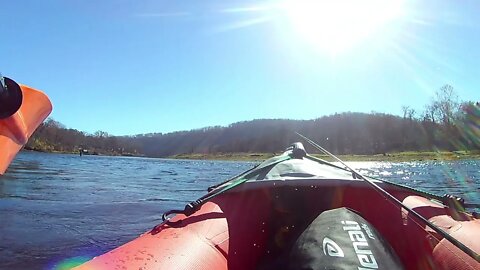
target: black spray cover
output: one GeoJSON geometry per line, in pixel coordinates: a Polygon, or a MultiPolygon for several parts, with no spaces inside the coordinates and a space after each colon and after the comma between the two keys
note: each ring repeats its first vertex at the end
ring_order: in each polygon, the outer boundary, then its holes
{"type": "Polygon", "coordinates": [[[403,269],[399,259],[390,246],[375,229],[364,219],[353,211],[346,208],[340,208],[332,210],[325,211],[316,218],[299,237],[292,248],[289,256],[288,265],[289,270],[345,269],[357,269],[361,270],[370,269],[403,269]]]}
{"type": "Polygon", "coordinates": [[[0,119],[8,118],[9,117],[18,111],[22,103],[23,95],[20,86],[14,81],[6,77],[2,77],[0,73],[0,119]]]}

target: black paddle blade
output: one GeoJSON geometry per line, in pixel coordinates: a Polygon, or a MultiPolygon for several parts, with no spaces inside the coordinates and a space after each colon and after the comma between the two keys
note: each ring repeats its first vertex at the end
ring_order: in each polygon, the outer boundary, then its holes
{"type": "Polygon", "coordinates": [[[8,118],[9,117],[16,113],[22,104],[23,96],[20,86],[14,81],[6,77],[0,77],[0,119],[8,118]]]}

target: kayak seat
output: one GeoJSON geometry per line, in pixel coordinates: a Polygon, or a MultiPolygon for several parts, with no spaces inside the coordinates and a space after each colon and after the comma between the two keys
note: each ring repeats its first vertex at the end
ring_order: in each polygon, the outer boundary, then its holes
{"type": "Polygon", "coordinates": [[[333,194],[329,189],[325,188],[322,196],[318,196],[319,189],[307,187],[285,186],[278,187],[269,189],[269,197],[272,202],[269,217],[269,233],[267,241],[267,245],[262,258],[256,269],[261,270],[280,269],[284,269],[285,265],[285,259],[296,240],[312,221],[322,212],[330,209],[333,194]]]}
{"type": "MultiPolygon", "coordinates": [[[[345,189],[336,187],[324,187],[318,188],[314,186],[280,186],[270,189],[270,197],[272,201],[272,209],[270,215],[270,231],[264,256],[257,267],[256,270],[285,269],[286,259],[289,255],[300,235],[305,232],[308,226],[320,215],[326,211],[333,209],[342,207],[346,202],[344,199],[345,189]]],[[[386,244],[386,240],[382,241],[386,244]]]]}

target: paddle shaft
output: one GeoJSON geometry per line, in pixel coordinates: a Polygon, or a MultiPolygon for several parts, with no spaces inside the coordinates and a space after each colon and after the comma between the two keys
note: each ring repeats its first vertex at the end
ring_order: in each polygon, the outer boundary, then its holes
{"type": "Polygon", "coordinates": [[[372,187],[386,198],[391,200],[393,203],[402,208],[423,222],[432,229],[444,238],[451,242],[453,244],[478,262],[480,262],[480,255],[444,231],[429,221],[412,209],[408,207],[392,195],[372,181],[368,179],[349,166],[344,162],[334,155],[313,141],[306,137],[298,133],[297,134],[313,146],[319,150],[330,156],[339,162],[347,168],[353,173],[372,186],[372,187]]]}

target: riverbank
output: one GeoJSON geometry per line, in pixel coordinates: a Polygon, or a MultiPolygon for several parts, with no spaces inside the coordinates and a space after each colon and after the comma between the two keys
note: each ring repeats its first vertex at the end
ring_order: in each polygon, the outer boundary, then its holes
{"type": "MultiPolygon", "coordinates": [[[[345,161],[373,161],[396,162],[427,161],[431,160],[438,161],[442,160],[447,161],[451,160],[472,159],[480,159],[480,151],[454,151],[452,152],[444,151],[438,152],[403,152],[372,155],[338,155],[339,158],[345,161]]],[[[218,153],[216,154],[183,154],[171,156],[168,158],[179,159],[210,160],[248,161],[262,161],[276,155],[273,153],[218,153]]],[[[314,154],[314,156],[330,161],[333,161],[329,156],[314,154]]]]}
{"type": "MultiPolygon", "coordinates": [[[[339,158],[345,161],[368,161],[391,162],[431,161],[444,161],[468,159],[480,159],[480,151],[455,151],[451,152],[447,151],[442,151],[438,152],[402,152],[372,155],[338,155],[339,158]]],[[[197,153],[173,155],[165,158],[177,159],[198,160],[214,160],[237,161],[250,161],[257,162],[265,160],[281,153],[223,153],[203,154],[197,153]]],[[[120,153],[107,153],[103,152],[94,154],[92,155],[109,156],[120,156],[141,157],[145,157],[147,156],[129,153],[118,154],[120,153]]],[[[78,155],[78,152],[61,151],[41,151],[34,149],[24,149],[24,151],[29,151],[64,154],[73,154],[78,155]]],[[[312,154],[317,157],[329,161],[335,161],[327,155],[312,154]]],[[[85,154],[89,156],[93,154],[85,154]]]]}
{"type": "MultiPolygon", "coordinates": [[[[45,153],[66,154],[80,155],[80,150],[77,149],[73,151],[63,150],[55,150],[52,148],[34,148],[26,146],[21,150],[24,151],[29,151],[45,153]]],[[[106,156],[119,156],[140,157],[145,157],[144,155],[140,155],[135,153],[123,152],[121,153],[113,151],[108,152],[100,150],[101,151],[96,151],[82,152],[82,155],[106,156]]]]}

